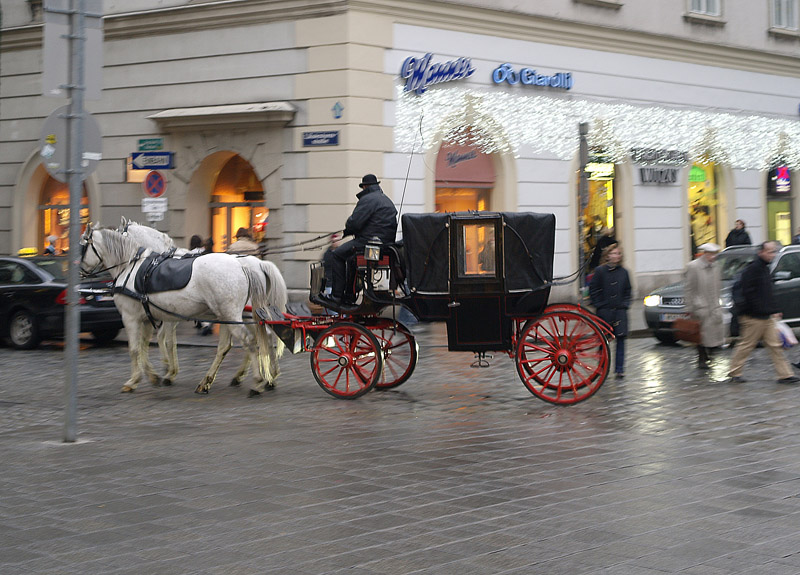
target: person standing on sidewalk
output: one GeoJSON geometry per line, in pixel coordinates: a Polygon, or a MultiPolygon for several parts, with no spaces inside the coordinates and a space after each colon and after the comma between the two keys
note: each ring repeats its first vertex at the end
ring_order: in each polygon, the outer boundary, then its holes
{"type": "Polygon", "coordinates": [[[710,355],[710,350],[722,346],[724,342],[724,332],[722,308],[720,303],[721,278],[719,269],[714,263],[720,248],[716,243],[705,243],[697,249],[702,253],[686,266],[685,274],[687,311],[700,323],[700,331],[701,341],[697,344],[698,356],[698,369],[709,369],[710,355]]]}
{"type": "Polygon", "coordinates": [[[740,340],[736,345],[729,374],[731,383],[739,383],[747,381],[742,377],[743,367],[748,357],[759,341],[763,341],[769,352],[778,377],[778,383],[787,383],[792,384],[800,382],[800,378],[794,376],[791,368],[784,356],[774,320],[781,317],[773,296],[772,283],[769,266],[776,256],[780,245],[774,241],[766,241],[760,245],[757,257],[742,272],[741,281],[744,303],[743,308],[739,310],[740,340]]]}
{"type": "Polygon", "coordinates": [[[752,243],[749,235],[745,228],[746,228],[745,222],[738,218],[735,222],[735,226],[729,233],[725,242],[726,247],[738,245],[749,245],[752,243]]]}
{"type": "Polygon", "coordinates": [[[624,377],[624,367],[625,345],[628,329],[628,322],[627,311],[630,307],[631,297],[631,285],[628,273],[622,266],[622,253],[617,242],[606,247],[601,258],[601,264],[596,268],[590,284],[590,296],[591,302],[595,307],[598,316],[609,324],[613,329],[616,341],[615,360],[614,366],[616,378],[620,379],[624,377]]]}

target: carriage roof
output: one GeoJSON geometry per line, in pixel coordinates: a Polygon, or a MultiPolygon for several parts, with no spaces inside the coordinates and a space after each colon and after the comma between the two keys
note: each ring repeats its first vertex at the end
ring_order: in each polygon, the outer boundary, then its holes
{"type": "Polygon", "coordinates": [[[456,240],[458,230],[469,224],[489,225],[494,224],[496,241],[500,243],[502,258],[498,271],[506,292],[532,291],[552,281],[555,232],[555,215],[527,212],[459,212],[451,213],[406,214],[401,217],[407,276],[410,288],[417,293],[449,293],[449,283],[452,278],[452,263],[463,249],[463,243],[456,240]]]}

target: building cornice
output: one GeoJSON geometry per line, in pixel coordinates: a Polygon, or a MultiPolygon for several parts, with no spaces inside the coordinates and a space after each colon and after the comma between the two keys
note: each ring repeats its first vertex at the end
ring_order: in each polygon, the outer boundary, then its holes
{"type": "Polygon", "coordinates": [[[256,125],[267,126],[284,126],[288,124],[294,119],[296,109],[290,102],[267,102],[263,103],[243,104],[170,109],[146,117],[156,122],[164,132],[172,132],[186,130],[209,130],[232,129],[243,126],[251,128],[256,125]]]}
{"type": "MultiPolygon", "coordinates": [[[[104,38],[110,40],[209,29],[250,25],[331,16],[354,11],[385,16],[395,22],[580,48],[702,64],[800,78],[800,58],[784,54],[695,41],[688,38],[652,34],[535,15],[486,9],[448,0],[253,0],[241,1],[231,0],[104,16],[104,38]]],[[[0,39],[0,50],[6,51],[41,47],[42,24],[3,29],[0,39]]]]}
{"type": "Polygon", "coordinates": [[[347,0],[352,9],[379,14],[389,17],[395,22],[537,42],[700,64],[785,76],[800,77],[800,58],[779,53],[754,50],[733,46],[694,41],[688,38],[653,34],[540,16],[468,6],[448,0],[347,0]]]}

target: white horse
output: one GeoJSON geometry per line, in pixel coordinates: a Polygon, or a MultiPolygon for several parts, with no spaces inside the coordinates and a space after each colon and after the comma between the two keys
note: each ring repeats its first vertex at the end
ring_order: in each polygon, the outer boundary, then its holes
{"type": "MultiPolygon", "coordinates": [[[[242,266],[234,256],[213,253],[196,259],[189,283],[181,289],[147,294],[152,317],[157,320],[174,319],[175,315],[228,322],[228,332],[240,342],[257,368],[257,379],[250,395],[257,395],[277,377],[277,359],[272,332],[263,325],[255,324],[253,330],[248,330],[243,323],[242,314],[249,297],[255,309],[266,309],[269,304],[268,294],[272,287],[264,273],[255,273],[247,266],[242,266]]],[[[146,250],[142,254],[139,246],[131,239],[114,230],[106,229],[94,229],[89,225],[82,239],[81,271],[88,276],[100,270],[108,270],[114,279],[115,290],[123,290],[127,293],[115,293],[114,298],[129,337],[129,352],[131,359],[131,377],[122,388],[122,392],[132,392],[137,386],[143,369],[154,385],[159,385],[159,378],[146,359],[152,328],[147,313],[133,284],[136,274],[150,252],[146,250]]],[[[230,347],[220,344],[213,364],[195,391],[206,394],[213,383],[220,364],[230,347]]]]}
{"type": "MultiPolygon", "coordinates": [[[[179,257],[188,254],[188,250],[176,246],[173,239],[167,234],[123,217],[118,230],[132,239],[140,246],[159,253],[175,250],[174,254],[179,257]]],[[[278,268],[271,262],[251,256],[240,257],[236,259],[241,265],[249,267],[256,274],[259,270],[267,276],[271,287],[268,296],[269,305],[281,312],[285,311],[288,298],[288,293],[285,282],[278,268]]],[[[158,332],[158,342],[162,360],[167,368],[162,380],[162,385],[171,385],[179,372],[176,331],[178,320],[173,317],[164,321],[158,332]]],[[[231,334],[226,324],[220,324],[218,348],[223,348],[222,355],[223,359],[232,344],[231,334]]],[[[238,386],[246,375],[250,364],[250,354],[245,354],[244,361],[230,382],[230,386],[238,386]]],[[[285,349],[283,342],[275,337],[277,358],[281,357],[285,349]]]]}

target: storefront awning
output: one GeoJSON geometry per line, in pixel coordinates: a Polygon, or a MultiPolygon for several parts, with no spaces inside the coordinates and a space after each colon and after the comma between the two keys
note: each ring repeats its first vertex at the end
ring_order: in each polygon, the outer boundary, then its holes
{"type": "Polygon", "coordinates": [[[201,129],[227,129],[234,128],[238,125],[283,126],[289,123],[294,119],[296,108],[288,101],[227,105],[203,107],[179,108],[162,111],[146,118],[156,121],[164,131],[194,130],[201,129]]]}

